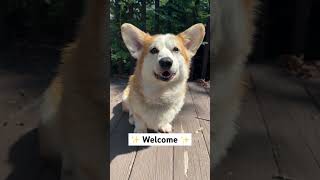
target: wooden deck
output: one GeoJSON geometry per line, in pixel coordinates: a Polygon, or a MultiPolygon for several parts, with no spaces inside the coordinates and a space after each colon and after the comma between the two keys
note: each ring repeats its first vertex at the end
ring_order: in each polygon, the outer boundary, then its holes
{"type": "Polygon", "coordinates": [[[32,106],[36,98],[38,98],[48,85],[49,77],[45,77],[43,75],[17,72],[12,71],[10,72],[0,70],[0,180],[57,180],[57,172],[45,165],[44,161],[41,160],[39,154],[39,148],[36,128],[39,121],[38,115],[32,106]]]}
{"type": "Polygon", "coordinates": [[[124,88],[126,83],[120,80],[113,80],[110,87],[110,97],[111,101],[110,112],[112,112],[110,117],[111,121],[110,152],[110,172],[112,180],[168,180],[175,179],[210,180],[210,162],[209,158],[210,138],[209,132],[210,120],[210,100],[208,91],[195,83],[188,83],[189,89],[186,97],[186,101],[183,109],[175,120],[173,126],[175,132],[187,132],[192,133],[192,147],[149,147],[145,148],[139,147],[128,147],[128,133],[133,131],[133,126],[129,125],[128,120],[128,113],[121,113],[121,92],[124,88]]]}
{"type": "Polygon", "coordinates": [[[241,115],[239,123],[240,131],[233,144],[228,156],[214,172],[215,180],[320,180],[320,75],[319,70],[313,79],[307,80],[301,80],[289,76],[282,72],[277,68],[264,65],[251,65],[248,70],[248,74],[250,87],[243,102],[241,115]]]}
{"type": "MultiPolygon", "coordinates": [[[[213,179],[218,180],[320,180],[320,76],[307,80],[300,80],[285,74],[275,67],[263,65],[250,65],[248,71],[251,86],[244,99],[239,124],[240,128],[228,156],[215,170],[213,179]]],[[[111,178],[118,180],[126,179],[151,180],[156,179],[160,180],[165,179],[209,179],[209,110],[208,105],[209,99],[206,91],[192,83],[189,84],[190,90],[187,96],[185,108],[179,115],[174,123],[175,132],[193,132],[193,147],[163,147],[131,148],[127,147],[127,133],[133,131],[133,127],[129,125],[126,114],[121,113],[119,103],[121,92],[127,82],[113,79],[111,89],[111,147],[111,178]]],[[[31,114],[17,115],[26,104],[31,103],[48,86],[48,79],[38,75],[31,75],[5,71],[0,69],[0,180],[57,180],[57,172],[48,169],[39,158],[36,127],[39,120],[31,114]]]]}
{"type": "MultiPolygon", "coordinates": [[[[128,124],[127,114],[121,113],[119,103],[121,92],[126,82],[122,80],[113,80],[112,82],[110,95],[111,99],[111,134],[110,138],[111,142],[110,156],[111,162],[111,179],[115,180],[128,179],[174,179],[197,179],[201,180],[209,178],[209,99],[208,92],[192,83],[189,85],[193,91],[188,92],[186,106],[175,122],[174,126],[177,132],[193,132],[193,147],[183,147],[175,148],[171,147],[129,148],[127,145],[127,133],[133,131],[133,127],[128,124]],[[202,101],[194,101],[195,98],[202,101]]],[[[39,158],[37,125],[39,121],[38,113],[35,108],[30,108],[32,103],[38,98],[48,85],[50,77],[45,77],[41,74],[25,73],[3,70],[0,69],[0,180],[59,180],[59,164],[48,164],[39,158]]]]}

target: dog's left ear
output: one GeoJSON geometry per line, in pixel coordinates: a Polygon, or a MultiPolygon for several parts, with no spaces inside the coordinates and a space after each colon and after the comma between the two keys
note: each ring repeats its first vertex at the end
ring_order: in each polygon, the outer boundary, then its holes
{"type": "Polygon", "coordinates": [[[183,41],[184,41],[184,45],[189,52],[190,56],[192,57],[195,55],[203,40],[205,35],[205,27],[203,24],[199,23],[192,26],[183,32],[178,35],[178,36],[182,37],[183,41]]]}

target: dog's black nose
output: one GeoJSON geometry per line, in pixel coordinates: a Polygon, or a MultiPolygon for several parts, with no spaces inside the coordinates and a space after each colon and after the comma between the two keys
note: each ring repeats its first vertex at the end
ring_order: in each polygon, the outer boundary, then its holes
{"type": "Polygon", "coordinates": [[[171,58],[167,57],[163,57],[165,58],[161,58],[159,61],[160,67],[164,69],[168,69],[171,68],[173,62],[171,58]]]}

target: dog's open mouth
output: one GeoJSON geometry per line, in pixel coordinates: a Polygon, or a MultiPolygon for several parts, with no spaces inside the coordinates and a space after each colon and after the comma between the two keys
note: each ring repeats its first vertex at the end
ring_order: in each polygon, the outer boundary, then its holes
{"type": "Polygon", "coordinates": [[[170,81],[175,75],[175,73],[168,71],[164,71],[160,74],[158,74],[154,72],[155,77],[160,80],[165,81],[170,81]]]}

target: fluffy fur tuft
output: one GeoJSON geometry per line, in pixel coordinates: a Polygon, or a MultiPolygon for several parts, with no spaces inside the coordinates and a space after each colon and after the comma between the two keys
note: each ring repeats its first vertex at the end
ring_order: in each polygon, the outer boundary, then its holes
{"type": "Polygon", "coordinates": [[[63,50],[62,55],[62,64],[59,68],[58,74],[44,94],[43,101],[41,106],[42,118],[39,128],[41,155],[45,158],[61,158],[62,164],[61,179],[76,180],[106,180],[106,175],[107,149],[106,145],[107,131],[105,92],[106,87],[106,61],[105,57],[106,11],[106,0],[87,0],[86,7],[86,13],[82,19],[76,39],[76,40],[63,50]]]}
{"type": "Polygon", "coordinates": [[[239,113],[241,97],[243,93],[243,89],[241,83],[244,68],[247,57],[251,53],[253,35],[255,30],[254,25],[255,9],[257,5],[257,0],[241,0],[237,1],[233,0],[216,0],[213,5],[213,16],[214,20],[213,29],[214,54],[213,61],[213,90],[214,94],[213,101],[213,132],[212,130],[213,136],[212,143],[213,141],[212,167],[217,166],[221,159],[226,155],[227,149],[230,145],[236,133],[236,127],[235,122],[239,113]]]}

